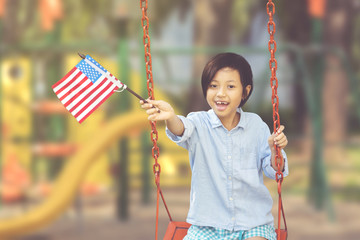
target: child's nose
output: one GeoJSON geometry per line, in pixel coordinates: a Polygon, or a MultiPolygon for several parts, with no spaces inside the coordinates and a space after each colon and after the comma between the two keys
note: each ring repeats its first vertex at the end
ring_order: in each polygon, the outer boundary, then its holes
{"type": "Polygon", "coordinates": [[[226,94],[226,92],[224,88],[219,88],[219,91],[217,93],[218,96],[225,96],[226,94]]]}

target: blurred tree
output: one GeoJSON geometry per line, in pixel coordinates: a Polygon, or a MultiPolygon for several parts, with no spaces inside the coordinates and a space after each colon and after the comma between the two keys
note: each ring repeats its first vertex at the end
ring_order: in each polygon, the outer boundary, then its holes
{"type": "MultiPolygon", "coordinates": [[[[327,53],[325,60],[325,70],[324,77],[323,100],[324,128],[325,151],[326,157],[334,160],[343,161],[343,154],[342,147],[346,137],[347,131],[348,105],[349,88],[348,87],[348,78],[345,71],[342,60],[339,56],[332,53],[327,53]]],[[[351,48],[352,25],[355,15],[353,9],[353,1],[328,0],[327,12],[325,18],[324,41],[325,45],[339,49],[345,52],[347,57],[351,56],[350,50],[351,48]]]]}
{"type": "MultiPolygon", "coordinates": [[[[351,67],[354,71],[354,76],[357,81],[351,87],[354,94],[355,91],[359,97],[360,93],[360,88],[358,87],[360,83],[360,64],[359,66],[360,60],[360,1],[354,1],[353,8],[354,13],[352,30],[351,37],[352,42],[350,51],[351,55],[352,65],[351,67]]],[[[358,123],[359,121],[359,111],[360,105],[359,98],[352,96],[351,107],[357,109],[357,111],[349,111],[350,117],[349,125],[351,128],[353,134],[354,132],[359,133],[360,131],[360,127],[358,123]]]]}
{"type": "MultiPolygon", "coordinates": [[[[303,46],[309,44],[311,37],[311,24],[310,17],[307,12],[307,5],[305,1],[296,1],[286,0],[279,2],[279,8],[278,6],[281,28],[281,30],[284,34],[287,41],[303,46]]],[[[307,116],[307,109],[305,99],[304,91],[301,83],[303,76],[300,72],[296,72],[294,82],[294,94],[293,96],[295,105],[294,108],[296,109],[295,114],[295,119],[298,133],[300,134],[304,132],[305,124],[307,116]]],[[[295,57],[294,53],[291,53],[290,57],[295,63],[295,57]]]]}
{"type": "MultiPolygon", "coordinates": [[[[317,23],[312,21],[307,11],[307,1],[293,1],[287,0],[282,2],[281,7],[281,20],[287,39],[302,46],[306,46],[314,40],[323,45],[339,48],[346,52],[347,56],[351,56],[350,48],[352,39],[352,29],[356,29],[351,26],[356,17],[353,10],[355,1],[327,0],[327,9],[325,18],[323,22],[324,31],[322,31],[322,25],[313,25],[317,23]]],[[[341,61],[338,57],[333,54],[327,54],[324,75],[323,102],[324,128],[325,140],[330,147],[345,141],[348,111],[347,106],[347,97],[349,92],[347,81],[341,61]]],[[[303,132],[307,109],[304,100],[304,94],[302,88],[299,84],[303,76],[301,74],[296,76],[294,97],[295,101],[297,125],[300,132],[303,132]]],[[[329,156],[337,156],[332,154],[326,154],[329,156]]]]}
{"type": "MultiPolygon", "coordinates": [[[[248,33],[251,26],[253,17],[257,10],[264,11],[262,12],[266,13],[266,1],[262,0],[254,0],[250,1],[234,1],[231,12],[232,33],[239,42],[239,43],[247,39],[248,33]]],[[[266,44],[265,42],[264,45],[266,44]]]]}
{"type": "Polygon", "coordinates": [[[7,44],[16,44],[21,42],[24,38],[25,33],[31,30],[31,31],[36,27],[34,23],[35,23],[36,9],[37,6],[31,3],[30,1],[13,0],[7,2],[4,14],[3,27],[3,33],[2,37],[3,37],[2,41],[7,44]]]}
{"type": "Polygon", "coordinates": [[[351,49],[353,61],[353,66],[356,71],[360,79],[360,65],[358,64],[360,61],[360,13],[360,0],[353,4],[355,5],[353,9],[354,9],[355,13],[353,25],[352,41],[351,49]]]}
{"type": "MultiPolygon", "coordinates": [[[[315,139],[315,143],[311,173],[310,198],[315,201],[317,207],[322,208],[327,201],[329,203],[327,188],[328,184],[324,172],[325,170],[322,161],[322,152],[324,151],[326,160],[343,160],[343,155],[342,147],[345,140],[347,125],[348,107],[347,109],[348,81],[340,57],[333,52],[334,48],[340,49],[344,51],[350,56],[349,47],[351,44],[351,25],[354,15],[352,9],[353,1],[327,0],[327,11],[324,19],[320,16],[310,16],[307,11],[309,1],[292,1],[288,0],[284,2],[282,14],[283,20],[285,27],[287,38],[300,45],[306,47],[311,43],[317,45],[316,51],[308,51],[307,58],[308,68],[311,73],[313,95],[316,100],[312,103],[317,110],[317,116],[312,116],[313,130],[315,139]]],[[[301,117],[299,123],[304,122],[305,105],[302,87],[299,85],[295,90],[297,115],[301,117]]],[[[297,82],[304,81],[301,74],[297,76],[297,82]]]]}

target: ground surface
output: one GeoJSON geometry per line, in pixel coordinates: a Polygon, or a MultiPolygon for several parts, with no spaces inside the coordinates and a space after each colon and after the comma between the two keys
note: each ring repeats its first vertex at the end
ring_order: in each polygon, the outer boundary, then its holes
{"type": "MultiPolygon", "coordinates": [[[[105,195],[83,200],[82,201],[82,211],[78,211],[74,208],[70,210],[59,219],[45,228],[37,232],[18,239],[25,240],[90,240],[95,239],[111,240],[113,239],[140,240],[154,239],[155,207],[155,201],[145,206],[141,202],[141,196],[139,191],[133,190],[130,195],[130,204],[129,219],[125,221],[120,221],[115,218],[114,197],[109,195],[105,195]]],[[[355,240],[359,239],[360,231],[360,205],[356,203],[334,202],[334,207],[336,215],[336,221],[333,222],[329,221],[326,212],[319,212],[314,210],[307,202],[303,196],[284,193],[284,197],[289,233],[289,240],[344,240],[355,240]]],[[[186,213],[188,206],[188,199],[189,189],[185,188],[175,189],[164,189],[164,193],[173,216],[174,220],[182,221],[186,217],[186,213]]],[[[168,219],[164,209],[161,205],[160,209],[159,236],[163,236],[168,223],[168,219]]]]}
{"type": "MultiPolygon", "coordinates": [[[[327,211],[316,211],[305,198],[310,181],[310,162],[309,151],[301,151],[297,154],[291,154],[290,174],[285,180],[283,186],[283,197],[288,226],[289,240],[360,240],[360,182],[359,145],[357,141],[356,146],[347,151],[345,161],[341,158],[337,161],[327,163],[327,174],[332,191],[332,208],[335,215],[335,221],[329,221],[329,215],[327,211]]],[[[150,203],[146,205],[142,204],[140,191],[132,189],[129,194],[129,219],[121,221],[116,219],[115,197],[109,193],[81,199],[76,207],[72,207],[57,220],[50,223],[42,229],[27,236],[18,238],[18,240],[117,240],[153,240],[155,235],[155,190],[153,189],[150,203]]],[[[173,217],[176,222],[185,220],[188,208],[189,194],[189,188],[163,188],[164,194],[173,217]]],[[[23,214],[24,209],[20,206],[9,206],[3,205],[0,210],[0,217],[23,214]]],[[[159,222],[159,239],[163,238],[169,219],[161,203],[159,222]]],[[[272,180],[266,179],[265,183],[272,193],[276,204],[276,183],[272,180]]],[[[276,205],[272,211],[276,217],[276,205]]]]}

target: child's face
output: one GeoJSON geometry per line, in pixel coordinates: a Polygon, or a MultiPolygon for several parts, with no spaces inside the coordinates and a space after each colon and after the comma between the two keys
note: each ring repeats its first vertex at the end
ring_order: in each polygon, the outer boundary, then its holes
{"type": "MultiPolygon", "coordinates": [[[[238,106],[239,106],[243,96],[243,87],[240,80],[240,76],[237,70],[229,68],[221,68],[215,75],[213,79],[210,83],[207,90],[206,100],[216,114],[221,120],[225,120],[227,118],[231,118],[235,116],[238,106]]],[[[247,94],[250,92],[251,87],[249,84],[246,88],[247,94]]]]}

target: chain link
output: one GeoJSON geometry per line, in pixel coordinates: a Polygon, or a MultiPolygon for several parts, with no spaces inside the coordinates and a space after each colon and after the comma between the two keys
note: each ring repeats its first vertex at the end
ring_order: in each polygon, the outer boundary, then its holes
{"type": "MultiPolygon", "coordinates": [[[[143,30],[143,40],[145,55],[145,61],[146,73],[147,85],[148,95],[151,100],[154,100],[154,87],[152,69],[152,61],[150,47],[149,24],[149,19],[147,15],[148,4],[148,0],[140,0],[140,7],[142,11],[142,16],[141,23],[143,30]]],[[[153,143],[152,151],[152,155],[155,161],[153,168],[154,173],[156,177],[156,181],[158,181],[158,177],[161,171],[160,165],[158,162],[158,158],[160,154],[159,147],[157,146],[158,134],[156,127],[156,122],[150,120],[151,130],[151,140],[153,143]]]]}
{"type": "MultiPolygon", "coordinates": [[[[278,85],[278,80],[276,75],[277,67],[277,60],[275,59],[275,55],[277,47],[276,42],[274,38],[274,35],[276,31],[276,26],[273,17],[275,13],[275,5],[272,0],[268,0],[268,2],[266,6],[269,19],[267,26],[269,35],[270,35],[270,39],[268,43],[268,47],[270,54],[269,67],[271,71],[270,84],[271,84],[272,94],[273,120],[273,128],[275,133],[280,127],[279,103],[279,99],[277,91],[278,85]]],[[[277,146],[275,146],[276,151],[275,162],[277,167],[276,178],[277,183],[278,187],[279,200],[278,213],[278,220],[277,239],[278,240],[282,239],[280,234],[281,230],[281,211],[283,214],[284,221],[286,229],[286,223],[282,205],[281,192],[281,187],[283,179],[283,175],[282,170],[283,159],[280,148],[277,146]]]]}
{"type": "MultiPolygon", "coordinates": [[[[270,81],[272,92],[272,100],[273,114],[274,132],[276,132],[280,127],[279,102],[278,94],[277,92],[278,84],[278,80],[276,75],[277,67],[277,60],[275,59],[275,55],[277,48],[276,42],[274,38],[274,35],[276,31],[276,25],[273,19],[275,12],[275,5],[272,0],[268,0],[268,2],[266,6],[269,19],[267,26],[269,35],[270,35],[270,39],[268,43],[268,47],[270,54],[269,67],[271,71],[271,76],[270,81]]],[[[281,171],[282,159],[280,149],[276,146],[276,155],[275,160],[276,158],[277,172],[277,181],[281,181],[283,175],[281,171]]]]}
{"type": "MultiPolygon", "coordinates": [[[[148,4],[148,0],[140,0],[140,7],[142,11],[142,17],[141,22],[143,30],[143,39],[145,54],[145,63],[146,71],[147,85],[148,95],[151,100],[154,100],[154,87],[152,69],[152,62],[150,48],[149,23],[149,19],[147,15],[148,4]]],[[[157,193],[156,216],[155,240],[159,239],[158,238],[159,200],[161,196],[163,202],[168,215],[171,222],[172,218],[160,187],[160,179],[161,167],[159,163],[158,164],[158,159],[160,155],[160,151],[158,145],[157,147],[158,133],[156,127],[156,121],[150,121],[151,129],[151,140],[153,143],[152,151],[152,155],[154,159],[153,170],[155,177],[155,183],[157,187],[157,193]]]]}

